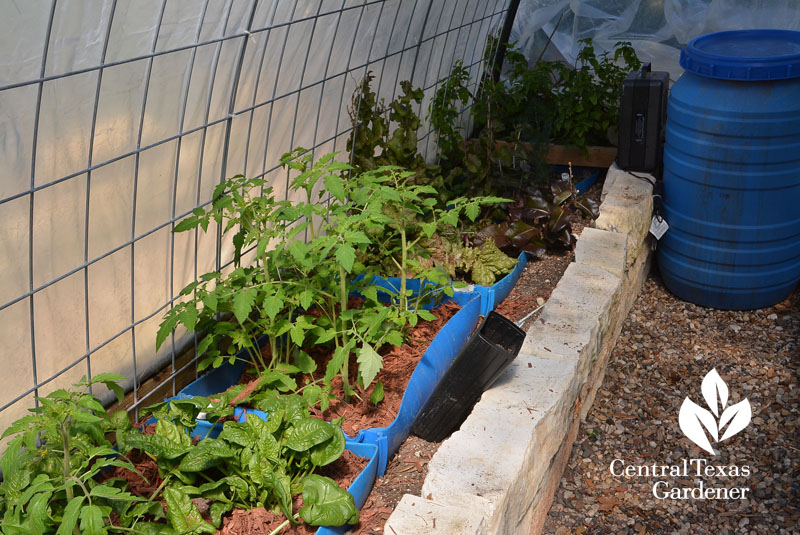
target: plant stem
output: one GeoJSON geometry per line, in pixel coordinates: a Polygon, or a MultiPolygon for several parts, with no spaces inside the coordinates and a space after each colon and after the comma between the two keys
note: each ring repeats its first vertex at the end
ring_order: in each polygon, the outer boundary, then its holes
{"type": "MultiPolygon", "coordinates": [[[[349,382],[349,352],[347,348],[348,343],[347,330],[342,324],[342,336],[343,346],[345,349],[345,356],[341,372],[345,397],[345,401],[349,403],[351,389],[349,382]]],[[[345,312],[347,309],[347,303],[348,299],[346,281],[346,273],[343,267],[340,264],[339,271],[340,308],[341,308],[340,314],[345,312]]]]}
{"type": "Polygon", "coordinates": [[[408,306],[406,292],[407,283],[406,279],[407,263],[407,239],[405,229],[405,227],[401,221],[401,227],[400,231],[401,237],[401,254],[400,281],[401,285],[400,290],[400,309],[403,314],[408,313],[408,306]]]}
{"type": "Polygon", "coordinates": [[[168,474],[159,485],[156,489],[151,495],[149,500],[147,501],[152,501],[156,499],[156,498],[163,489],[171,477],[171,474],[168,474]]]}
{"type": "MultiPolygon", "coordinates": [[[[291,520],[287,519],[268,535],[276,535],[280,532],[290,524],[290,521],[291,520]]],[[[299,518],[299,512],[292,517],[296,520],[299,518]]]]}
{"type": "MultiPolygon", "coordinates": [[[[71,465],[70,453],[69,434],[69,425],[71,417],[64,422],[59,424],[58,429],[62,439],[63,453],[63,475],[65,482],[70,479],[71,465]]],[[[72,486],[67,486],[66,493],[67,501],[73,500],[74,494],[72,486]]]]}

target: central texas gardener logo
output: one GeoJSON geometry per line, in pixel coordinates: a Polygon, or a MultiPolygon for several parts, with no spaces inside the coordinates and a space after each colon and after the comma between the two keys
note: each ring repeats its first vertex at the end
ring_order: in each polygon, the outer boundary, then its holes
{"type": "Polygon", "coordinates": [[[686,397],[681,407],[679,415],[679,424],[683,433],[697,445],[712,455],[716,455],[709,440],[706,430],[715,443],[723,441],[735,435],[741,431],[749,424],[751,417],[751,407],[749,401],[745,399],[735,404],[727,406],[728,396],[728,386],[714,368],[704,376],[701,386],[701,392],[710,411],[698,405],[686,397]]]}

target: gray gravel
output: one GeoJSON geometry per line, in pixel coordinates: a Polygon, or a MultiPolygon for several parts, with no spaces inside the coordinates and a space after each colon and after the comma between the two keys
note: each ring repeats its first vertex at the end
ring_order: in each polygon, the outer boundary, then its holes
{"type": "Polygon", "coordinates": [[[800,534],[800,445],[797,434],[800,423],[800,388],[798,381],[800,318],[800,289],[780,305],[757,311],[719,311],[681,302],[666,290],[656,276],[650,277],[633,307],[610,358],[606,375],[587,420],[583,423],[543,531],[559,535],[626,534],[800,534]],[[705,407],[701,386],[702,378],[715,367],[731,392],[728,406],[747,397],[752,408],[752,422],[740,433],[714,446],[719,454],[713,456],[693,444],[680,430],[677,417],[685,397],[705,407]],[[613,475],[609,466],[617,458],[616,468],[629,465],[680,465],[696,458],[715,466],[749,467],[751,474],[710,475],[691,473],[656,477],[613,475]],[[664,481],[658,489],[673,488],[748,488],[745,499],[658,499],[652,494],[655,482],[664,481]]]}

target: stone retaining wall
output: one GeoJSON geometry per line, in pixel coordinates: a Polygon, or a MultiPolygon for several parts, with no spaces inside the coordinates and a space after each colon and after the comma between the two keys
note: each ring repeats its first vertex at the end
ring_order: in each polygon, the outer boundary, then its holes
{"type": "Polygon", "coordinates": [[[383,529],[393,535],[443,534],[474,535],[496,535],[539,534],[565,467],[580,424],[588,412],[604,376],[607,359],[614,346],[624,320],[648,273],[650,258],[649,226],[652,210],[651,184],[613,166],[608,170],[599,217],[592,228],[584,229],[577,243],[574,262],[570,264],[535,323],[530,328],[519,355],[490,390],[486,391],[460,430],[444,441],[431,461],[421,497],[405,495],[383,529]]]}

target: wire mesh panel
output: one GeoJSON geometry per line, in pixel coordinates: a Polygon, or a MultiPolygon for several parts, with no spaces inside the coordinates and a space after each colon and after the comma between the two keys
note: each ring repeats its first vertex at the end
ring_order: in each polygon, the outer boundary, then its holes
{"type": "MultiPolygon", "coordinates": [[[[195,336],[180,331],[156,353],[155,336],[162,316],[180,297],[180,289],[206,271],[225,269],[233,258],[233,245],[217,228],[205,233],[173,233],[174,224],[197,207],[209,204],[214,186],[235,173],[269,178],[278,194],[287,195],[288,175],[277,164],[282,154],[299,145],[320,154],[344,150],[352,127],[347,109],[356,86],[367,72],[373,72],[379,97],[392,100],[402,79],[424,88],[426,97],[419,111],[423,118],[436,88],[457,60],[469,68],[475,84],[483,70],[486,39],[503,24],[509,0],[139,0],[33,0],[0,5],[0,43],[5,59],[0,65],[0,152],[4,173],[0,186],[0,333],[5,371],[0,378],[0,428],[35,404],[34,397],[76,382],[81,376],[113,371],[130,378],[131,408],[151,403],[174,392],[178,375],[195,370],[194,358],[179,360],[177,355],[196,344],[195,336]],[[141,386],[156,373],[155,386],[141,386]]],[[[434,158],[436,139],[427,129],[419,133],[422,153],[434,158]]],[[[94,391],[109,400],[107,391],[94,391]]]]}

